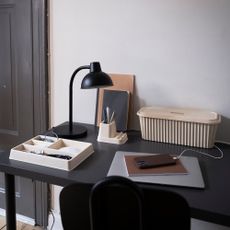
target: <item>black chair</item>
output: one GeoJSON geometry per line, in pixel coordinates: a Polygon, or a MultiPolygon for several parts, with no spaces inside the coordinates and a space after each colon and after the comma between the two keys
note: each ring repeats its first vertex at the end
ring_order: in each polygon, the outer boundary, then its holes
{"type": "Polygon", "coordinates": [[[65,230],[90,230],[90,223],[89,204],[90,190],[91,192],[92,184],[91,186],[87,184],[72,184],[67,186],[62,189],[59,197],[60,209],[61,217],[63,228],[65,230]]]}
{"type": "Polygon", "coordinates": [[[163,190],[153,189],[149,187],[139,187],[137,184],[126,178],[118,176],[111,176],[103,179],[93,186],[85,184],[73,184],[62,189],[60,196],[60,203],[61,217],[64,230],[116,230],[130,230],[128,229],[137,230],[156,229],[163,230],[170,229],[185,230],[190,229],[190,209],[185,199],[178,194],[163,190]]]}
{"type": "Polygon", "coordinates": [[[91,225],[93,230],[126,230],[130,229],[135,230],[143,230],[143,211],[144,196],[141,189],[133,182],[125,177],[111,176],[112,177],[107,177],[95,184],[92,189],[90,195],[90,205],[91,225]]]}

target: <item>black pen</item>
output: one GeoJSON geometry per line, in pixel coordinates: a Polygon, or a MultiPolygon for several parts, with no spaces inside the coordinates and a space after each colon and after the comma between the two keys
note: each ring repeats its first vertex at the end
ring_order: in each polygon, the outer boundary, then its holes
{"type": "Polygon", "coordinates": [[[104,107],[103,112],[103,116],[104,120],[103,118],[103,123],[108,123],[107,112],[106,114],[106,109],[104,107]]]}

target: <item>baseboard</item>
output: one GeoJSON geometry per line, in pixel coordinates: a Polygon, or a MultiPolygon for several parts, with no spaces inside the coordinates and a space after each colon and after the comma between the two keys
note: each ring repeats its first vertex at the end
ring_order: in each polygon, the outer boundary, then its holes
{"type": "MultiPolygon", "coordinates": [[[[26,216],[18,214],[16,214],[16,217],[17,221],[21,221],[20,222],[34,226],[35,224],[35,220],[26,216]]],[[[5,216],[5,209],[1,209],[0,207],[0,214],[1,216],[5,216]]]]}
{"type": "MultiPolygon", "coordinates": [[[[48,222],[49,223],[48,228],[49,230],[52,227],[53,230],[63,230],[62,224],[61,221],[61,217],[59,213],[58,213],[54,210],[52,210],[52,215],[50,212],[48,222]],[[53,228],[52,226],[53,224],[53,228]]],[[[18,214],[16,214],[16,220],[29,225],[35,226],[35,220],[26,216],[18,214]]],[[[4,216],[5,218],[5,209],[1,209],[0,207],[0,216],[4,216]]]]}

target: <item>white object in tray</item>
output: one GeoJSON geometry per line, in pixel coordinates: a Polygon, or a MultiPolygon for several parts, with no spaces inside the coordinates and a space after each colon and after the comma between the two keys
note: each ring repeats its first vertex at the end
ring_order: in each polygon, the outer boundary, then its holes
{"type": "Polygon", "coordinates": [[[181,108],[177,108],[159,107],[153,106],[155,107],[142,107],[137,113],[138,117],[139,115],[141,130],[142,138],[148,140],[184,145],[197,147],[208,148],[213,147],[215,141],[215,137],[218,125],[221,121],[221,116],[214,112],[209,111],[200,109],[181,108]]]}
{"type": "Polygon", "coordinates": [[[76,141],[65,139],[60,139],[49,137],[49,139],[42,135],[33,138],[11,149],[10,156],[9,158],[15,160],[54,168],[70,171],[76,167],[94,152],[93,147],[91,143],[85,142],[76,141]],[[51,155],[53,154],[62,155],[66,155],[71,158],[70,160],[51,156],[47,156],[47,154],[51,155]]]}

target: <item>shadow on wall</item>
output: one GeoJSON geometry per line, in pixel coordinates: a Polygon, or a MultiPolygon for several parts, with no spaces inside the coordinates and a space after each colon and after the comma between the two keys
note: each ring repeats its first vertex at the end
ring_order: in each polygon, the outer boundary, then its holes
{"type": "Polygon", "coordinates": [[[131,129],[138,130],[140,130],[140,125],[139,118],[137,114],[137,110],[138,112],[141,108],[146,106],[145,101],[139,98],[138,97],[136,93],[134,93],[134,99],[133,101],[135,102],[133,106],[133,109],[131,117],[131,129]]]}
{"type": "Polygon", "coordinates": [[[216,136],[216,140],[219,141],[226,142],[230,143],[230,118],[229,118],[222,116],[221,117],[221,122],[218,127],[216,136]]]}

